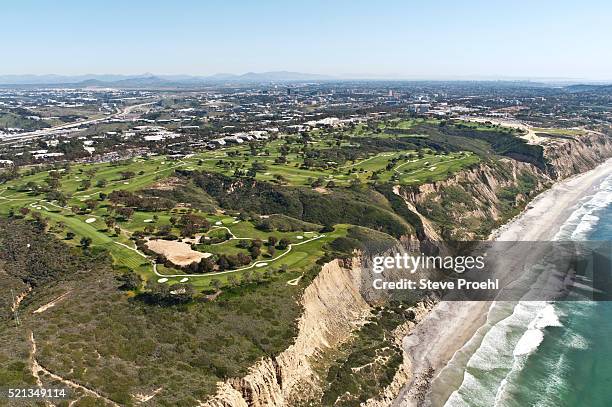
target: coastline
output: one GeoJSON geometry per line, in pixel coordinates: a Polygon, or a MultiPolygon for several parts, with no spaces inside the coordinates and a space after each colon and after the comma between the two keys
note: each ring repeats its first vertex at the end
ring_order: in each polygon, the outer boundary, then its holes
{"type": "MultiPolygon", "coordinates": [[[[395,406],[438,405],[450,395],[449,389],[443,390],[445,394],[435,396],[437,402],[433,402],[430,395],[436,392],[436,378],[439,373],[486,323],[491,302],[447,302],[439,303],[415,328],[403,341],[403,349],[409,356],[412,369],[412,378],[402,389],[393,404],[395,406]]],[[[583,199],[593,194],[604,179],[612,174],[612,159],[609,159],[592,170],[561,180],[534,198],[523,212],[506,224],[494,231],[490,236],[491,240],[506,241],[547,241],[553,239],[561,226],[569,217],[583,199]]],[[[507,256],[508,260],[502,267],[506,275],[523,267],[526,261],[525,257],[536,258],[540,255],[537,251],[527,254],[518,252],[522,248],[516,247],[518,256],[507,256]]]]}

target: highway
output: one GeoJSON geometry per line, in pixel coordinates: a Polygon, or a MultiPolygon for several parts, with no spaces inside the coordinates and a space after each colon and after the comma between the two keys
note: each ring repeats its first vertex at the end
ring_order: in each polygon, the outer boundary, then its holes
{"type": "Polygon", "coordinates": [[[89,119],[60,125],[30,132],[17,134],[7,135],[0,139],[1,143],[13,142],[30,140],[63,132],[67,130],[75,129],[81,126],[87,126],[99,123],[116,118],[124,118],[134,110],[146,106],[152,105],[158,102],[156,99],[155,101],[134,105],[127,106],[122,110],[106,116],[94,119],[89,119]]]}

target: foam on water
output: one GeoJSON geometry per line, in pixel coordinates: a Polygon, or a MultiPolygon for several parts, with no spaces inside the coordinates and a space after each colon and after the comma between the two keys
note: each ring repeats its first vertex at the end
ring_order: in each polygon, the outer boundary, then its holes
{"type": "Polygon", "coordinates": [[[562,326],[556,313],[553,304],[547,304],[537,315],[532,321],[523,335],[515,347],[513,353],[514,356],[520,356],[529,354],[535,350],[540,345],[544,338],[544,328],[551,326],[562,326]]]}
{"type": "Polygon", "coordinates": [[[568,346],[573,348],[575,349],[579,349],[586,350],[590,348],[590,344],[588,340],[583,336],[579,334],[575,333],[573,333],[568,343],[568,346]]]}
{"type": "Polygon", "coordinates": [[[499,398],[500,390],[504,388],[512,372],[522,368],[522,359],[537,348],[543,340],[545,328],[551,326],[559,326],[560,322],[552,304],[541,301],[520,301],[513,309],[511,314],[494,325],[484,336],[480,346],[469,359],[461,386],[452,394],[445,405],[450,406],[492,406],[499,398]]]}
{"type": "MultiPolygon", "coordinates": [[[[461,386],[451,394],[444,406],[497,406],[516,405],[512,398],[512,394],[527,391],[523,388],[517,389],[517,382],[530,357],[536,354],[543,342],[550,327],[561,327],[567,338],[565,345],[569,349],[585,350],[590,348],[589,341],[583,336],[564,327],[559,319],[565,316],[554,303],[521,301],[514,308],[512,314],[493,325],[483,338],[482,342],[468,361],[461,386]]],[[[553,240],[587,240],[602,219],[597,215],[612,204],[612,175],[601,184],[596,193],[582,200],[567,221],[560,229],[553,240]]],[[[557,359],[547,367],[549,373],[548,380],[540,390],[533,405],[542,406],[552,406],[560,390],[568,386],[564,378],[568,368],[565,363],[565,351],[562,350],[557,359]]],[[[584,306],[572,306],[572,319],[590,313],[591,303],[585,303],[584,306]]]]}
{"type": "Polygon", "coordinates": [[[612,201],[612,176],[605,179],[599,187],[597,192],[593,195],[584,198],[565,223],[561,227],[553,240],[586,240],[589,234],[599,222],[601,218],[594,213],[604,209],[609,206],[612,201]]]}

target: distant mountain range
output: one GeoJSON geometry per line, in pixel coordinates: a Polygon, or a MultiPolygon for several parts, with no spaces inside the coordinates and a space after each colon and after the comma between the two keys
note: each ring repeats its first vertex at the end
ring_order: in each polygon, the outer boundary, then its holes
{"type": "Polygon", "coordinates": [[[584,92],[607,93],[612,92],[612,85],[606,84],[601,85],[589,84],[579,84],[575,85],[571,85],[564,88],[568,90],[568,91],[577,93],[584,92]]]}
{"type": "MultiPolygon", "coordinates": [[[[336,76],[285,71],[272,71],[268,72],[250,72],[242,74],[234,74],[222,73],[206,76],[184,75],[156,75],[149,73],[138,75],[93,74],[79,75],[0,75],[0,86],[7,87],[13,86],[28,87],[40,86],[91,87],[138,88],[174,88],[200,86],[215,84],[233,84],[299,82],[314,81],[349,80],[349,78],[336,76]]],[[[493,84],[497,86],[515,86],[519,84],[534,86],[559,86],[571,92],[608,92],[612,91],[612,85],[607,84],[538,82],[515,80],[508,80],[474,79],[470,80],[457,78],[453,80],[425,80],[425,82],[479,82],[493,84]]],[[[403,79],[365,78],[350,75],[351,80],[384,80],[397,81],[403,79]]],[[[413,82],[423,82],[423,79],[404,79],[413,82]]]]}
{"type": "Polygon", "coordinates": [[[118,75],[106,74],[98,75],[94,74],[70,76],[64,75],[0,75],[0,84],[7,85],[66,85],[93,86],[138,87],[155,86],[171,86],[192,85],[225,82],[232,82],[241,83],[307,81],[334,80],[339,78],[325,75],[283,71],[273,71],[260,73],[250,72],[241,75],[221,73],[207,76],[173,75],[155,75],[148,73],[140,75],[118,75]]]}

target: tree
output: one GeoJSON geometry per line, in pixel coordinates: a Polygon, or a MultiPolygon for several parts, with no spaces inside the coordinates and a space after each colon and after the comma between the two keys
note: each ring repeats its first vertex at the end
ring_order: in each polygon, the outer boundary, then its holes
{"type": "Polygon", "coordinates": [[[207,258],[200,260],[200,261],[197,265],[196,272],[201,273],[208,273],[214,271],[214,267],[215,265],[213,261],[209,258],[207,258]]]}
{"type": "Polygon", "coordinates": [[[268,239],[268,246],[276,246],[277,242],[278,242],[278,238],[275,236],[269,236],[268,239]]]}
{"type": "Polygon", "coordinates": [[[333,225],[327,224],[328,225],[324,225],[323,228],[321,228],[319,232],[322,233],[330,233],[334,231],[334,229],[333,225]]]}
{"type": "Polygon", "coordinates": [[[92,243],[92,239],[89,237],[82,237],[80,240],[80,244],[83,248],[87,249],[91,244],[92,243]]]}
{"type": "Polygon", "coordinates": [[[252,257],[243,253],[239,253],[236,255],[238,266],[248,265],[253,260],[252,257]]]}
{"type": "Polygon", "coordinates": [[[261,253],[261,249],[257,246],[251,246],[250,250],[249,251],[253,259],[257,259],[260,255],[261,253]]]}
{"type": "Polygon", "coordinates": [[[116,211],[123,219],[128,220],[130,219],[134,212],[134,209],[129,207],[118,207],[116,210],[116,211]]]}
{"type": "Polygon", "coordinates": [[[55,178],[50,178],[46,180],[48,184],[50,189],[55,190],[59,189],[60,185],[60,180],[55,178]]]}
{"type": "Polygon", "coordinates": [[[67,240],[71,240],[75,237],[75,233],[70,231],[66,233],[66,238],[67,240]]]}
{"type": "Polygon", "coordinates": [[[285,238],[281,238],[279,242],[277,248],[281,250],[285,250],[289,246],[290,242],[289,239],[285,238]]]}
{"type": "Polygon", "coordinates": [[[91,186],[91,180],[87,179],[83,179],[85,180],[81,181],[80,188],[82,190],[86,190],[90,188],[91,186]]]}
{"type": "Polygon", "coordinates": [[[143,280],[137,273],[131,271],[122,274],[121,276],[117,277],[117,279],[121,284],[118,289],[125,290],[135,290],[139,289],[141,285],[143,280]]]}
{"type": "Polygon", "coordinates": [[[227,256],[223,255],[220,255],[217,261],[217,265],[221,271],[228,269],[230,265],[227,259],[227,256]]]}
{"type": "Polygon", "coordinates": [[[116,223],[116,222],[115,218],[111,217],[109,217],[105,219],[105,223],[108,228],[113,228],[116,223]]]}
{"type": "Polygon", "coordinates": [[[89,199],[85,201],[85,204],[87,208],[93,211],[97,206],[98,204],[97,200],[89,199]]]}
{"type": "Polygon", "coordinates": [[[172,297],[169,297],[166,302],[175,303],[186,303],[192,300],[195,293],[194,287],[190,284],[186,283],[180,283],[172,286],[170,292],[169,292],[172,297]]]}
{"type": "Polygon", "coordinates": [[[157,233],[160,236],[168,236],[171,232],[172,229],[170,225],[165,224],[160,226],[157,233]]]}
{"type": "Polygon", "coordinates": [[[132,171],[122,171],[124,172],[120,172],[121,179],[126,180],[134,177],[135,175],[136,174],[132,171]]]}
{"type": "Polygon", "coordinates": [[[155,304],[162,304],[166,303],[169,298],[171,298],[170,289],[168,285],[159,283],[153,279],[147,281],[147,282],[145,287],[147,291],[144,298],[149,302],[155,304]]]}

